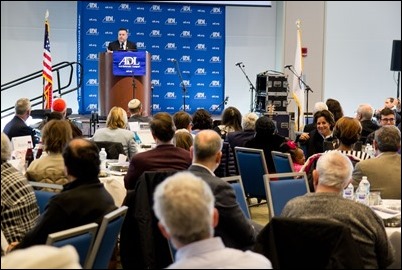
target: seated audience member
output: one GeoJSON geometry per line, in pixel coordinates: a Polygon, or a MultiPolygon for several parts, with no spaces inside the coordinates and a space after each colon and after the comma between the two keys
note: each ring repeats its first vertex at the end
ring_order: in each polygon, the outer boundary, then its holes
{"type": "Polygon", "coordinates": [[[196,110],[192,117],[192,124],[193,122],[192,130],[192,134],[196,134],[201,130],[208,129],[212,129],[213,127],[213,121],[211,115],[207,110],[203,109],[200,109],[196,110]]]}
{"type": "Polygon", "coordinates": [[[330,98],[326,100],[326,105],[328,106],[328,110],[333,114],[335,122],[336,122],[341,118],[344,116],[343,110],[341,105],[339,101],[335,99],[330,98]]]}
{"type": "MultiPolygon", "coordinates": [[[[334,137],[335,137],[339,144],[337,148],[333,150],[325,151],[339,151],[348,156],[354,166],[362,160],[370,158],[370,157],[367,153],[353,149],[355,143],[357,143],[361,133],[362,128],[358,120],[354,118],[350,117],[341,117],[336,123],[333,132],[334,137]]],[[[301,170],[307,173],[311,191],[315,190],[314,189],[313,182],[313,172],[316,168],[317,161],[323,153],[318,153],[309,157],[305,163],[301,170]]]]}
{"type": "Polygon", "coordinates": [[[332,141],[334,138],[332,132],[335,122],[334,118],[332,114],[329,110],[323,110],[321,111],[317,111],[314,115],[314,124],[316,128],[307,134],[305,133],[301,134],[298,140],[300,143],[306,145],[307,151],[306,158],[308,158],[316,153],[320,153],[324,152],[324,146],[323,148],[324,141],[332,141]]]}
{"type": "MultiPolygon", "coordinates": [[[[58,99],[53,100],[52,107],[52,114],[57,113],[61,113],[62,115],[62,119],[66,120],[69,124],[71,126],[73,137],[74,138],[82,137],[83,135],[81,129],[72,121],[68,118],[67,113],[67,105],[64,99],[60,98],[56,98],[58,99]]],[[[52,119],[47,119],[48,121],[52,119]]]]}
{"type": "Polygon", "coordinates": [[[230,132],[241,131],[242,129],[241,125],[242,117],[242,116],[240,112],[237,108],[233,107],[228,107],[223,111],[221,124],[220,124],[213,129],[220,134],[221,138],[225,139],[227,134],[230,132]]]}
{"type": "Polygon", "coordinates": [[[384,269],[393,262],[393,250],[388,240],[384,225],[382,219],[369,207],[363,204],[349,199],[343,198],[342,193],[344,188],[351,182],[352,178],[353,165],[348,157],[338,151],[331,151],[322,155],[317,162],[317,169],[313,172],[314,184],[316,192],[297,197],[289,201],[285,206],[280,216],[286,217],[312,219],[323,219],[341,223],[347,225],[351,230],[352,235],[357,244],[365,269],[384,269]]]}
{"type": "MultiPolygon", "coordinates": [[[[313,109],[313,116],[316,112],[324,110],[328,110],[328,106],[324,102],[320,101],[321,102],[316,102],[313,109]]],[[[303,132],[307,134],[311,131],[315,129],[316,127],[314,123],[309,123],[311,124],[306,124],[303,129],[303,132]]]]}
{"type": "Polygon", "coordinates": [[[63,157],[67,173],[69,183],[64,186],[63,190],[49,201],[44,212],[35,227],[25,235],[21,242],[14,248],[24,248],[35,245],[45,244],[48,236],[48,234],[72,228],[94,222],[100,224],[105,215],[116,209],[116,207],[113,199],[99,179],[98,176],[100,169],[99,151],[95,143],[88,140],[79,138],[71,140],[63,152],[63,157]]]}
{"type": "Polygon", "coordinates": [[[256,132],[255,137],[245,143],[245,147],[250,148],[262,149],[264,151],[264,155],[266,160],[268,171],[270,173],[277,173],[272,158],[271,151],[280,151],[280,145],[284,142],[286,142],[286,138],[282,136],[277,133],[277,129],[275,123],[267,116],[261,116],[256,122],[256,127],[255,125],[256,132]]]}
{"type": "Polygon", "coordinates": [[[303,150],[297,146],[297,144],[293,141],[288,141],[283,143],[282,143],[280,147],[280,151],[284,153],[289,153],[292,159],[293,164],[293,168],[295,172],[299,172],[305,163],[305,156],[303,150]]]}
{"type": "Polygon", "coordinates": [[[248,112],[250,113],[245,114],[242,119],[242,126],[243,130],[241,131],[237,131],[229,133],[227,135],[225,140],[230,143],[229,144],[233,150],[235,146],[244,147],[245,143],[255,137],[255,124],[258,118],[257,114],[253,112],[248,112]]]}
{"type": "Polygon", "coordinates": [[[214,208],[215,200],[210,187],[202,179],[187,172],[179,172],[174,175],[169,177],[159,185],[157,187],[154,193],[154,204],[153,208],[159,221],[158,226],[164,236],[171,241],[174,246],[177,250],[175,262],[168,267],[168,269],[217,269],[221,268],[264,269],[271,269],[272,265],[266,257],[251,251],[243,251],[226,247],[219,236],[214,237],[214,227],[217,226],[219,218],[218,210],[214,208]]]}
{"type": "Polygon", "coordinates": [[[4,127],[3,132],[8,136],[11,141],[13,137],[26,136],[32,136],[32,141],[34,147],[38,141],[35,137],[35,133],[34,129],[26,124],[27,119],[30,117],[31,109],[31,101],[27,98],[21,98],[16,101],[15,106],[15,115],[4,127]]]}
{"type": "Polygon", "coordinates": [[[2,132],[1,135],[1,229],[5,237],[9,243],[21,241],[23,237],[29,230],[33,228],[37,221],[39,216],[39,210],[36,198],[32,187],[24,176],[13,166],[8,161],[11,157],[11,144],[9,139],[6,134],[2,132]]]}
{"type": "MultiPolygon", "coordinates": [[[[395,123],[396,115],[395,111],[391,109],[386,107],[380,111],[378,116],[379,120],[380,127],[390,125],[395,126],[395,123]]],[[[373,132],[368,135],[366,140],[366,144],[368,144],[372,145],[373,143],[375,132],[374,130],[373,132]]]]}
{"type": "Polygon", "coordinates": [[[377,130],[374,137],[373,146],[376,152],[376,157],[357,163],[353,173],[353,184],[357,187],[363,176],[367,176],[370,183],[370,189],[374,191],[380,191],[382,199],[401,199],[401,157],[398,151],[400,151],[401,143],[401,134],[397,127],[390,125],[388,126],[384,126],[377,130]]]}
{"type": "Polygon", "coordinates": [[[193,135],[190,133],[189,133],[187,129],[179,129],[178,131],[177,129],[173,138],[173,144],[177,147],[183,148],[184,149],[190,151],[190,148],[193,144],[193,135]]]}
{"type": "Polygon", "coordinates": [[[194,145],[190,151],[193,159],[192,164],[188,170],[195,175],[201,177],[211,188],[216,200],[215,204],[220,216],[220,222],[215,230],[215,236],[220,236],[227,247],[235,248],[245,250],[250,249],[255,242],[255,238],[257,233],[254,227],[261,227],[256,224],[253,226],[251,222],[245,217],[236,200],[236,196],[232,187],[226,182],[215,176],[213,172],[219,165],[222,154],[221,150],[222,146],[222,142],[219,134],[212,130],[202,130],[195,136],[194,145]]]}
{"type": "Polygon", "coordinates": [[[378,124],[374,121],[373,122],[374,110],[371,105],[367,104],[360,104],[358,108],[356,113],[356,117],[358,121],[359,120],[362,127],[362,132],[359,141],[361,141],[364,145],[366,142],[367,136],[379,128],[378,124]]]}
{"type": "Polygon", "coordinates": [[[137,99],[133,99],[129,101],[128,106],[130,117],[128,118],[128,122],[148,122],[152,119],[151,118],[147,116],[143,116],[143,112],[142,103],[137,99]]]}
{"type": "MultiPolygon", "coordinates": [[[[67,121],[53,120],[46,123],[42,130],[42,139],[44,150],[47,154],[42,156],[38,159],[34,160],[27,169],[26,174],[29,181],[41,182],[44,183],[64,185],[68,182],[62,154],[64,148],[72,138],[72,131],[70,126],[67,121]]],[[[61,190],[45,189],[46,190],[55,192],[61,190]]]]}
{"type": "Polygon", "coordinates": [[[138,151],[138,145],[134,139],[134,133],[126,128],[128,123],[127,118],[127,113],[120,107],[114,106],[110,111],[107,117],[106,122],[106,128],[101,128],[96,130],[92,138],[92,140],[96,142],[99,141],[115,142],[122,143],[125,154],[127,156],[130,158],[134,156],[138,151]]]}
{"type": "Polygon", "coordinates": [[[393,124],[396,125],[398,125],[401,121],[401,116],[399,112],[398,114],[398,109],[397,105],[399,101],[399,100],[392,97],[389,97],[385,100],[383,109],[379,110],[377,110],[376,116],[379,122],[381,122],[381,110],[387,108],[393,111],[394,113],[395,120],[393,124]]]}
{"type": "Polygon", "coordinates": [[[192,118],[190,114],[184,111],[177,111],[173,116],[173,121],[177,130],[184,129],[191,133],[192,129],[192,118]]]}
{"type": "Polygon", "coordinates": [[[1,269],[83,269],[79,262],[79,256],[76,250],[73,246],[69,245],[61,247],[57,247],[46,245],[37,245],[24,249],[14,251],[1,258],[1,269]]]}
{"type": "Polygon", "coordinates": [[[135,188],[136,183],[141,175],[146,171],[178,170],[186,170],[191,164],[190,152],[184,149],[177,147],[175,147],[172,141],[175,133],[175,127],[171,115],[164,112],[156,113],[150,123],[150,128],[152,135],[156,143],[156,148],[143,152],[139,153],[132,157],[130,163],[127,173],[124,178],[125,186],[127,190],[135,188]]]}

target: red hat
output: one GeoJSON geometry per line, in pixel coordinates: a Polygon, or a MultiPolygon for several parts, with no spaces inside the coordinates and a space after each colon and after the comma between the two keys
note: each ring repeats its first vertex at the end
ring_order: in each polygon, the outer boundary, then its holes
{"type": "Polygon", "coordinates": [[[52,110],[58,112],[64,112],[66,110],[67,106],[65,100],[61,98],[58,98],[54,100],[52,104],[52,110]]]}

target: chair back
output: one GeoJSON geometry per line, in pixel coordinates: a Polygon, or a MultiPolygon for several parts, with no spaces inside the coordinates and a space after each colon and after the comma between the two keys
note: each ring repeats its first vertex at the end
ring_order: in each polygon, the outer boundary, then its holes
{"type": "Polygon", "coordinates": [[[364,269],[358,246],[352,236],[350,228],[341,223],[320,219],[310,219],[279,217],[274,217],[262,230],[258,236],[254,250],[270,259],[274,269],[364,269]]]}
{"type": "Polygon", "coordinates": [[[76,250],[79,256],[80,265],[83,266],[85,265],[89,257],[89,255],[93,245],[98,227],[98,224],[94,223],[88,224],[65,230],[49,234],[45,245],[52,245],[50,246],[61,247],[67,245],[72,245],[76,250]]]}
{"type": "Polygon", "coordinates": [[[246,194],[247,198],[251,198],[266,199],[266,195],[264,186],[263,175],[268,173],[265,157],[262,149],[257,149],[241,147],[235,147],[235,154],[237,162],[240,175],[243,182],[245,194],[246,194]]]}
{"type": "Polygon", "coordinates": [[[105,150],[107,153],[107,159],[118,159],[120,153],[121,154],[125,154],[124,149],[122,143],[118,142],[102,141],[94,141],[94,142],[101,151],[101,148],[105,148],[105,150]]]}
{"type": "Polygon", "coordinates": [[[220,178],[223,180],[229,183],[233,188],[235,192],[236,198],[236,200],[238,203],[245,216],[249,219],[251,218],[250,212],[246,198],[240,174],[236,176],[232,176],[220,178]]]}
{"type": "Polygon", "coordinates": [[[35,189],[38,188],[43,188],[58,189],[62,190],[63,186],[61,185],[45,183],[32,181],[29,181],[30,185],[34,187],[34,191],[37,201],[38,207],[39,205],[39,211],[41,215],[44,212],[46,207],[49,200],[58,193],[56,192],[47,191],[35,189]]]}
{"type": "Polygon", "coordinates": [[[233,150],[228,142],[223,142],[222,149],[222,156],[221,161],[218,167],[214,172],[215,175],[221,178],[236,175],[238,175],[238,171],[233,150]]]}
{"type": "Polygon", "coordinates": [[[294,172],[292,173],[269,174],[264,175],[264,181],[267,197],[268,206],[269,212],[269,217],[270,221],[274,216],[280,215],[284,207],[289,200],[295,197],[303,195],[310,192],[308,184],[307,177],[305,172],[294,172]],[[272,181],[272,179],[279,180],[277,181],[272,181]]]}
{"type": "Polygon", "coordinates": [[[115,248],[117,241],[124,219],[128,209],[127,205],[119,207],[119,208],[104,216],[98,232],[92,249],[87,262],[84,268],[101,269],[107,269],[115,248]]]}
{"type": "Polygon", "coordinates": [[[288,153],[284,153],[277,151],[271,151],[271,153],[276,171],[276,173],[287,173],[294,172],[293,162],[290,154],[288,153]]]}

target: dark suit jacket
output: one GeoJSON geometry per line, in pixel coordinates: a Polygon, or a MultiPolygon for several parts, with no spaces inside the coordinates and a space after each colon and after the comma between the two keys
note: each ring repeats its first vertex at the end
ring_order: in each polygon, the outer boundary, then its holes
{"type": "Polygon", "coordinates": [[[34,245],[45,244],[48,236],[48,234],[72,228],[93,222],[100,224],[105,215],[116,209],[116,207],[113,199],[102,183],[96,178],[92,179],[77,179],[68,184],[64,185],[64,189],[58,194],[51,198],[36,226],[32,230],[28,232],[18,246],[18,248],[25,248],[34,245]]]}
{"type": "MultiPolygon", "coordinates": [[[[116,41],[110,42],[108,46],[108,50],[112,51],[116,51],[120,50],[120,43],[117,39],[116,41]]],[[[126,50],[133,50],[133,51],[137,50],[137,48],[136,43],[132,42],[128,40],[127,39],[126,46],[126,50]]]]}
{"type": "Polygon", "coordinates": [[[164,145],[159,145],[154,149],[149,150],[135,155],[131,159],[127,174],[124,178],[125,186],[126,190],[134,189],[137,181],[144,171],[169,171],[174,170],[179,171],[186,170],[191,164],[192,160],[190,156],[190,152],[182,148],[176,147],[172,144],[162,144],[164,145]]]}
{"type": "Polygon", "coordinates": [[[34,147],[36,143],[35,137],[35,133],[33,129],[34,128],[29,127],[20,117],[16,116],[13,116],[15,117],[9,122],[5,125],[3,132],[8,136],[10,140],[14,137],[24,136],[29,135],[32,137],[32,141],[34,147]]]}
{"type": "Polygon", "coordinates": [[[264,152],[264,154],[269,174],[270,173],[276,173],[276,170],[273,161],[271,151],[280,151],[280,145],[287,140],[286,139],[286,138],[278,134],[275,134],[269,137],[257,136],[247,142],[246,141],[245,147],[249,148],[262,149],[264,152]]]}
{"type": "Polygon", "coordinates": [[[241,131],[231,132],[227,134],[226,139],[229,143],[232,148],[237,147],[235,146],[244,147],[245,143],[253,138],[254,138],[255,132],[254,130],[243,130],[245,131],[241,131]]]}
{"type": "Polygon", "coordinates": [[[218,210],[219,214],[219,221],[217,226],[215,229],[215,236],[220,236],[227,247],[245,250],[251,248],[254,244],[256,237],[256,233],[253,227],[249,221],[244,215],[237,202],[233,188],[228,183],[217,177],[212,175],[208,170],[200,166],[192,165],[188,170],[197,176],[201,177],[210,186],[215,198],[215,206],[218,210]]]}
{"type": "Polygon", "coordinates": [[[369,120],[364,120],[360,122],[362,127],[362,130],[361,135],[359,141],[362,141],[360,142],[365,143],[367,138],[370,134],[378,129],[379,129],[379,125],[374,122],[375,121],[369,120]]]}

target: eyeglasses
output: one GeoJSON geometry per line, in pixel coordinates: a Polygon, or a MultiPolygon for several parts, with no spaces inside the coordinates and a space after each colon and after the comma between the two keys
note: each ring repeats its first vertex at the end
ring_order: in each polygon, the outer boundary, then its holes
{"type": "Polygon", "coordinates": [[[386,122],[393,122],[396,120],[393,118],[384,118],[382,119],[381,120],[381,121],[386,122]]]}

